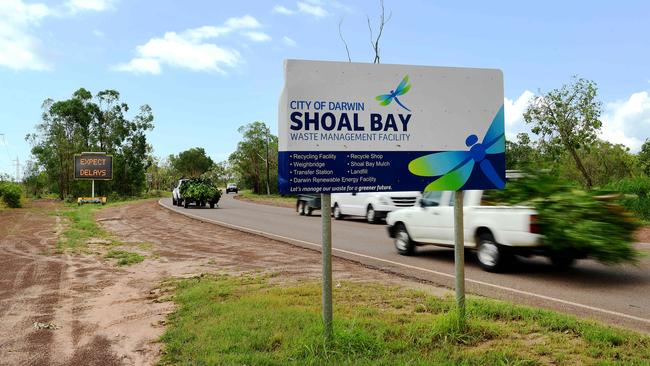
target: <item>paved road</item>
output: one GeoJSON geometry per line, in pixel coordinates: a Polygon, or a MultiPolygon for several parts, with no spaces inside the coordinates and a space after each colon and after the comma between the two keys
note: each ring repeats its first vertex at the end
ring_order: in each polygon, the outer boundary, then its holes
{"type": "MultiPolygon", "coordinates": [[[[480,269],[473,255],[466,257],[466,287],[469,292],[495,298],[568,312],[579,316],[597,318],[604,321],[650,333],[650,257],[644,259],[639,266],[607,267],[590,260],[580,260],[575,267],[566,271],[557,271],[542,257],[522,259],[507,273],[498,274],[485,272],[480,269]]],[[[334,255],[354,260],[390,271],[428,281],[442,286],[453,287],[453,250],[431,246],[418,248],[417,255],[407,257],[398,255],[383,225],[369,225],[362,220],[333,221],[332,227],[334,255]]],[[[264,235],[306,247],[319,248],[321,229],[319,216],[305,217],[298,216],[294,210],[240,201],[228,195],[223,197],[219,209],[185,209],[172,206],[170,199],[163,199],[160,203],[166,207],[187,214],[256,231],[264,235]]],[[[639,244],[641,249],[650,252],[650,244],[639,244]]]]}

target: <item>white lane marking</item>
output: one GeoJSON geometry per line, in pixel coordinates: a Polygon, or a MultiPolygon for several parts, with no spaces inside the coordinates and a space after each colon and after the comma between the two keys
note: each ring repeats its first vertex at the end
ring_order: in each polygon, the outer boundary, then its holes
{"type": "MultiPolygon", "coordinates": [[[[650,319],[643,318],[574,302],[544,295],[490,283],[482,281],[465,278],[466,282],[498,289],[545,300],[612,315],[642,322],[650,324],[650,319]]],[[[178,210],[163,204],[161,198],[159,205],[174,212],[202,221],[210,222],[219,225],[240,230],[244,232],[255,234],[282,241],[295,242],[316,247],[321,248],[320,244],[310,242],[245,227],[195,215],[178,210]]],[[[342,249],[332,248],[333,251],[348,254],[389,264],[429,273],[449,278],[455,278],[454,275],[389,260],[371,256],[342,249]]]]}

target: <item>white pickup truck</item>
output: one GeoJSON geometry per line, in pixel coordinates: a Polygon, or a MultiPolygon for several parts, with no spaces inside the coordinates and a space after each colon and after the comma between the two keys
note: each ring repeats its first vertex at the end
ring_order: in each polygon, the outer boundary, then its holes
{"type": "MultiPolygon", "coordinates": [[[[536,219],[536,212],[529,207],[517,206],[490,206],[482,201],[483,191],[475,190],[464,192],[464,233],[465,247],[475,249],[480,266],[486,271],[498,271],[503,269],[515,254],[520,255],[542,254],[550,256],[553,263],[559,266],[567,266],[573,263],[573,257],[548,254],[544,249],[536,219]]],[[[446,191],[425,192],[417,206],[392,212],[387,215],[388,230],[390,237],[394,238],[395,247],[400,254],[409,255],[414,253],[416,246],[430,244],[442,246],[454,246],[454,192],[446,191]]]]}
{"type": "Polygon", "coordinates": [[[421,196],[420,192],[415,191],[413,192],[375,192],[353,193],[339,193],[331,195],[332,209],[334,218],[338,220],[342,219],[346,216],[360,216],[365,217],[367,222],[374,224],[385,218],[389,212],[402,208],[412,207],[416,205],[421,196]]]}

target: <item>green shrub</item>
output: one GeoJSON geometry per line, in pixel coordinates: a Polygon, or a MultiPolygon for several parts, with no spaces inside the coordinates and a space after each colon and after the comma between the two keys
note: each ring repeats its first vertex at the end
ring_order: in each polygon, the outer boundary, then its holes
{"type": "Polygon", "coordinates": [[[5,182],[0,184],[0,194],[5,204],[9,207],[13,208],[17,208],[21,207],[22,188],[20,184],[14,183],[5,182]]]}
{"type": "Polygon", "coordinates": [[[625,194],[624,198],[621,199],[621,204],[627,209],[635,213],[639,219],[650,221],[650,177],[645,176],[643,177],[626,178],[609,184],[604,189],[619,192],[625,194]]]}
{"type": "Polygon", "coordinates": [[[538,223],[546,245],[554,251],[584,254],[604,263],[611,264],[626,262],[636,262],[641,254],[633,247],[635,231],[639,224],[619,203],[611,198],[605,199],[599,196],[602,192],[586,192],[548,173],[527,173],[524,178],[508,181],[506,189],[487,191],[487,200],[508,204],[522,204],[534,207],[538,214],[538,223]]]}

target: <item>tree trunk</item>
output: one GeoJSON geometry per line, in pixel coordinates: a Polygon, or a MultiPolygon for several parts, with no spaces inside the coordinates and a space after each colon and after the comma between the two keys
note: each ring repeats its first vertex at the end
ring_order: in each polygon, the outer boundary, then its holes
{"type": "Polygon", "coordinates": [[[592,188],[593,184],[592,180],[582,163],[582,162],[574,148],[569,148],[569,150],[578,168],[586,181],[587,187],[589,190],[592,188]]]}

